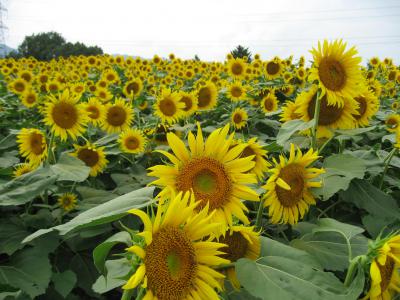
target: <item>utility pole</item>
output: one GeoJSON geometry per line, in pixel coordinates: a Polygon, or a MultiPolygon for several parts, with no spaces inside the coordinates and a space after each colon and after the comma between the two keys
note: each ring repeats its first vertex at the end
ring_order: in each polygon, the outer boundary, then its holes
{"type": "Polygon", "coordinates": [[[4,0],[0,0],[0,57],[5,57],[7,53],[7,51],[5,41],[5,32],[8,28],[4,25],[3,18],[3,13],[8,11],[7,10],[4,4],[4,0]]]}

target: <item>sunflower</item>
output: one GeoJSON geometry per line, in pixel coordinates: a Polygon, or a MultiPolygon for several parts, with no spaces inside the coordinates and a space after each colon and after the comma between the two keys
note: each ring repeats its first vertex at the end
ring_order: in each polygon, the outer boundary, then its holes
{"type": "Polygon", "coordinates": [[[32,128],[23,128],[20,132],[17,137],[17,142],[19,145],[19,149],[21,156],[27,158],[31,164],[36,165],[40,164],[47,156],[47,145],[45,136],[40,130],[32,128]]]}
{"type": "Polygon", "coordinates": [[[85,163],[86,166],[90,167],[90,176],[95,177],[104,170],[108,162],[105,155],[104,148],[106,147],[97,147],[92,144],[87,142],[87,144],[83,146],[75,145],[73,146],[77,150],[74,152],[70,154],[76,157],[85,163]]]}
{"type": "Polygon", "coordinates": [[[255,137],[244,143],[246,146],[240,156],[242,158],[249,157],[253,157],[253,159],[252,159],[255,163],[254,167],[248,171],[255,174],[260,181],[264,176],[264,173],[267,172],[268,168],[272,165],[266,160],[267,151],[263,149],[261,145],[257,142],[257,138],[255,137]]]}
{"type": "Polygon", "coordinates": [[[272,80],[273,79],[277,78],[282,74],[283,70],[283,65],[280,59],[276,57],[276,58],[273,59],[269,61],[265,62],[264,66],[265,68],[265,74],[267,78],[272,80]]]}
{"type": "Polygon", "coordinates": [[[49,95],[49,100],[44,109],[45,116],[44,121],[46,125],[50,126],[55,135],[60,137],[63,141],[67,139],[68,136],[75,140],[85,131],[85,127],[88,121],[87,115],[82,104],[78,104],[79,98],[79,94],[78,96],[72,93],[66,88],[62,93],[59,93],[57,97],[54,95],[49,95]]]}
{"type": "Polygon", "coordinates": [[[25,79],[18,78],[9,83],[8,88],[11,91],[16,94],[20,94],[19,95],[23,93],[28,89],[29,83],[24,80],[25,79]]]}
{"type": "Polygon", "coordinates": [[[238,81],[235,81],[228,85],[227,90],[228,97],[233,101],[235,101],[246,100],[247,96],[246,95],[246,89],[242,84],[242,83],[238,81]]]}
{"type": "Polygon", "coordinates": [[[155,111],[154,114],[161,119],[163,123],[173,124],[177,122],[181,118],[183,114],[183,109],[186,105],[178,100],[180,100],[179,94],[177,92],[173,92],[169,89],[163,89],[161,93],[153,107],[155,111]]]}
{"type": "Polygon", "coordinates": [[[368,84],[368,89],[370,89],[375,95],[375,96],[379,98],[381,96],[382,92],[382,86],[379,80],[374,79],[370,79],[372,80],[369,80],[367,84],[368,84]]]}
{"type": "Polygon", "coordinates": [[[357,97],[362,91],[362,84],[360,84],[363,80],[360,65],[361,61],[361,57],[356,57],[357,51],[354,46],[345,52],[346,44],[339,40],[329,43],[325,40],[322,46],[320,42],[318,44],[318,50],[314,48],[310,52],[312,53],[314,60],[313,68],[310,70],[309,79],[312,82],[316,80],[318,81],[318,86],[321,90],[321,96],[327,95],[327,103],[330,105],[335,105],[340,107],[344,106],[345,99],[357,97]]]}
{"type": "Polygon", "coordinates": [[[216,85],[212,82],[207,82],[205,85],[200,87],[197,92],[198,108],[200,110],[206,110],[211,109],[215,107],[217,103],[217,99],[218,93],[216,85]]]}
{"type": "Polygon", "coordinates": [[[134,79],[125,83],[123,90],[124,95],[129,98],[133,98],[140,95],[140,94],[143,89],[143,84],[141,80],[139,79],[134,79]]]}
{"type": "Polygon", "coordinates": [[[296,111],[298,108],[297,104],[295,102],[291,101],[287,101],[283,107],[282,108],[282,112],[280,115],[280,121],[285,122],[291,121],[292,120],[301,119],[302,116],[300,114],[296,113],[296,111]]]}
{"type": "Polygon", "coordinates": [[[15,178],[17,178],[23,175],[31,172],[36,169],[36,167],[29,163],[23,163],[16,165],[16,166],[13,172],[14,179],[15,178]]]}
{"type": "Polygon", "coordinates": [[[195,94],[193,93],[186,92],[180,91],[179,94],[179,102],[184,103],[185,107],[182,108],[183,112],[185,116],[189,116],[193,114],[193,113],[197,111],[197,100],[195,94]]]}
{"type": "Polygon", "coordinates": [[[225,277],[213,269],[214,266],[227,263],[230,261],[217,255],[224,253],[218,250],[225,244],[209,241],[203,241],[220,224],[211,222],[213,214],[208,215],[208,206],[198,209],[200,202],[195,202],[194,197],[188,192],[183,195],[180,193],[169,201],[166,207],[159,207],[153,221],[143,211],[135,209],[128,211],[140,217],[144,225],[144,231],[138,234],[144,238],[145,246],[134,245],[126,250],[135,254],[140,260],[140,264],[134,273],[123,287],[123,289],[134,289],[143,281],[142,287],[146,288],[146,293],[143,299],[151,300],[160,299],[219,299],[217,292],[223,290],[218,281],[225,277]]]}
{"type": "Polygon", "coordinates": [[[369,60],[369,64],[373,67],[376,68],[380,65],[380,61],[378,57],[373,57],[369,60]]]}
{"type": "Polygon", "coordinates": [[[150,168],[149,176],[159,177],[152,184],[164,187],[159,195],[170,197],[173,192],[194,190],[195,198],[201,202],[200,206],[203,207],[209,204],[211,210],[216,210],[214,219],[223,224],[232,224],[232,214],[247,225],[249,221],[245,214],[248,210],[241,200],[259,201],[258,194],[246,185],[257,182],[255,175],[251,173],[246,173],[254,167],[253,156],[242,158],[240,156],[246,145],[240,144],[234,147],[230,147],[233,139],[233,133],[227,139],[229,123],[223,128],[217,129],[204,141],[201,129],[198,124],[197,138],[190,131],[188,136],[189,152],[182,140],[172,133],[167,133],[167,140],[174,154],[163,151],[158,151],[167,157],[174,165],[158,165],[150,168]]]}
{"type": "Polygon", "coordinates": [[[391,300],[396,294],[400,293],[400,239],[400,235],[394,235],[385,239],[376,241],[373,245],[373,251],[371,251],[374,256],[370,266],[370,290],[364,299],[377,300],[391,300]]]}
{"type": "Polygon", "coordinates": [[[233,112],[231,116],[231,121],[235,129],[240,129],[246,126],[248,117],[246,110],[245,110],[242,108],[236,108],[233,112]]]}
{"type": "Polygon", "coordinates": [[[64,193],[59,197],[57,201],[60,207],[61,207],[67,212],[72,210],[76,207],[77,199],[77,195],[73,193],[64,193]]]}
{"type": "Polygon", "coordinates": [[[392,110],[396,110],[395,111],[399,109],[400,105],[400,102],[398,101],[394,101],[391,105],[392,110]]]}
{"type": "Polygon", "coordinates": [[[355,118],[356,127],[364,127],[369,125],[369,122],[372,117],[376,114],[379,109],[380,104],[378,99],[372,92],[367,89],[365,89],[365,90],[362,94],[357,97],[354,98],[358,104],[358,108],[357,110],[358,114],[352,116],[355,118]]]}
{"type": "Polygon", "coordinates": [[[290,155],[288,159],[281,155],[278,163],[274,158],[274,168],[270,169],[271,176],[263,187],[267,192],[264,197],[264,207],[269,207],[269,214],[272,223],[288,223],[292,225],[298,222],[299,218],[301,219],[308,210],[310,205],[316,204],[314,197],[308,188],[323,186],[320,181],[310,181],[326,171],[313,167],[307,167],[320,157],[311,148],[304,156],[299,148],[296,153],[295,144],[291,144],[290,155]]]}
{"type": "Polygon", "coordinates": [[[140,130],[136,129],[129,129],[121,133],[118,141],[120,145],[121,150],[126,153],[129,153],[136,154],[144,152],[147,141],[146,137],[144,135],[140,130]]]}
{"type": "Polygon", "coordinates": [[[108,133],[116,133],[124,131],[128,129],[131,125],[133,118],[133,110],[131,106],[121,98],[117,98],[113,103],[107,103],[105,110],[105,115],[101,123],[101,128],[108,133]]]}
{"type": "MultiPolygon", "coordinates": [[[[218,240],[219,244],[220,243],[228,245],[220,249],[226,253],[220,256],[225,258],[232,262],[235,262],[241,258],[247,258],[253,260],[255,260],[259,258],[261,250],[260,233],[254,231],[254,227],[248,227],[241,225],[229,227],[222,238],[221,236],[218,240]]],[[[240,284],[237,278],[236,274],[235,267],[231,267],[226,269],[227,276],[235,289],[240,289],[240,284]]]]}
{"type": "Polygon", "coordinates": [[[227,64],[228,72],[232,77],[239,78],[243,77],[245,75],[247,67],[246,61],[240,58],[233,58],[229,60],[227,64]]]}
{"type": "Polygon", "coordinates": [[[22,93],[21,97],[21,101],[23,104],[25,106],[29,108],[33,107],[37,104],[38,100],[38,94],[32,89],[27,89],[26,91],[22,93]]]}
{"type": "MultiPolygon", "coordinates": [[[[343,104],[343,106],[329,105],[326,94],[318,101],[321,101],[320,106],[320,111],[317,132],[317,137],[331,137],[332,133],[331,130],[338,129],[351,129],[355,127],[354,119],[353,115],[358,115],[358,103],[353,99],[346,99],[343,104]]],[[[317,95],[318,87],[314,85],[308,90],[302,92],[296,99],[295,103],[297,104],[298,108],[295,112],[301,115],[303,120],[307,122],[314,118],[315,106],[317,95]]]]}
{"type": "Polygon", "coordinates": [[[386,127],[387,130],[391,132],[398,132],[396,131],[400,130],[400,114],[392,114],[388,116],[387,116],[385,121],[386,127]]]}
{"type": "Polygon", "coordinates": [[[95,92],[96,97],[102,101],[102,102],[106,102],[110,101],[113,97],[113,94],[106,88],[97,88],[95,92]]]}
{"type": "Polygon", "coordinates": [[[90,98],[89,98],[87,103],[84,104],[84,109],[86,110],[88,117],[89,122],[96,126],[100,125],[103,120],[104,120],[105,116],[106,110],[104,106],[97,98],[93,97],[92,97],[90,98]]]}
{"type": "Polygon", "coordinates": [[[275,95],[273,90],[267,94],[262,98],[260,102],[260,106],[262,110],[264,113],[268,113],[276,111],[278,108],[278,101],[275,95]]]}

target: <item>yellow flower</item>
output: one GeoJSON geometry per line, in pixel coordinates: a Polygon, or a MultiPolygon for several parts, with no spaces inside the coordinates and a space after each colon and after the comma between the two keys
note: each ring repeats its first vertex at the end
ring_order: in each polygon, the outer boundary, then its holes
{"type": "Polygon", "coordinates": [[[396,132],[400,130],[400,114],[392,114],[388,116],[387,116],[385,121],[386,127],[386,129],[390,132],[396,132]]]}
{"type": "Polygon", "coordinates": [[[276,111],[278,108],[278,101],[275,95],[273,90],[272,90],[262,98],[260,102],[260,106],[262,110],[264,113],[268,113],[276,111]]]}
{"type": "Polygon", "coordinates": [[[206,110],[211,109],[215,107],[217,103],[217,97],[218,95],[217,88],[213,82],[208,82],[203,86],[199,88],[197,93],[198,107],[199,110],[206,110]]]}
{"type": "Polygon", "coordinates": [[[114,100],[114,103],[107,103],[106,108],[105,116],[101,123],[101,128],[108,133],[116,133],[127,130],[131,125],[133,118],[133,110],[131,106],[121,98],[114,100]]]}
{"type": "Polygon", "coordinates": [[[265,74],[268,79],[273,79],[277,78],[282,74],[283,70],[283,65],[280,59],[276,57],[276,58],[273,59],[269,61],[265,62],[264,66],[265,68],[265,74]]]}
{"type": "Polygon", "coordinates": [[[245,214],[248,210],[241,200],[259,201],[258,194],[246,185],[257,182],[255,175],[251,173],[246,173],[254,167],[253,156],[243,158],[239,157],[247,145],[241,144],[231,148],[233,133],[228,138],[229,125],[213,131],[205,142],[199,125],[196,138],[190,131],[188,136],[189,152],[182,140],[172,133],[167,133],[167,140],[174,154],[164,151],[158,151],[167,157],[174,165],[158,165],[150,168],[149,176],[159,177],[152,184],[164,187],[159,196],[171,197],[172,193],[192,190],[201,207],[209,205],[211,210],[216,210],[214,219],[223,224],[232,224],[232,214],[247,225],[249,221],[245,214]]]}
{"type": "Polygon", "coordinates": [[[60,137],[62,140],[66,140],[68,136],[75,140],[84,132],[88,119],[86,112],[82,104],[78,104],[79,96],[71,93],[66,89],[56,97],[55,95],[50,95],[49,98],[50,102],[46,103],[44,111],[45,115],[44,121],[46,125],[50,126],[55,135],[60,137]]]}
{"type": "Polygon", "coordinates": [[[144,135],[140,130],[136,129],[128,129],[120,134],[119,141],[120,147],[123,152],[135,154],[144,152],[147,141],[146,137],[144,135]]]}
{"type": "Polygon", "coordinates": [[[228,74],[236,78],[240,78],[244,76],[246,72],[247,66],[247,64],[243,59],[239,58],[233,58],[228,60],[227,69],[228,67],[228,74]]]}
{"type": "Polygon", "coordinates": [[[129,98],[133,99],[134,97],[139,96],[143,88],[143,84],[141,80],[139,79],[133,79],[135,80],[131,80],[125,83],[123,90],[124,95],[129,98]]]}
{"type": "Polygon", "coordinates": [[[158,98],[156,102],[153,107],[155,111],[154,114],[161,119],[163,123],[173,124],[177,122],[183,115],[183,109],[186,105],[178,100],[180,100],[179,93],[173,92],[169,89],[163,89],[161,94],[158,98]]]}
{"type": "Polygon", "coordinates": [[[236,108],[233,112],[231,116],[231,121],[235,129],[240,129],[246,126],[248,117],[246,110],[245,110],[242,108],[236,108]]]}
{"type": "Polygon", "coordinates": [[[96,98],[94,97],[90,97],[92,98],[89,98],[87,103],[84,104],[84,107],[87,113],[89,122],[93,124],[95,126],[100,125],[103,120],[104,120],[106,112],[105,106],[96,98]]]}
{"type": "Polygon", "coordinates": [[[282,108],[282,112],[280,115],[281,118],[279,119],[283,122],[287,122],[292,120],[301,119],[301,114],[295,112],[297,111],[298,107],[296,103],[288,100],[282,108]]]}
{"type": "Polygon", "coordinates": [[[179,102],[184,103],[185,106],[182,109],[185,116],[187,117],[191,115],[197,111],[197,99],[194,93],[192,91],[191,93],[187,92],[180,91],[179,94],[179,102]]]}
{"type": "Polygon", "coordinates": [[[27,90],[29,85],[24,79],[18,78],[14,80],[8,85],[9,90],[16,94],[21,94],[27,90]]]}
{"type": "Polygon", "coordinates": [[[362,91],[363,84],[362,86],[363,79],[360,66],[361,58],[356,56],[358,53],[354,46],[345,52],[346,44],[341,41],[343,40],[337,40],[330,44],[326,39],[322,45],[319,41],[318,45],[318,49],[313,48],[310,52],[312,53],[314,60],[313,68],[310,70],[309,81],[318,81],[318,87],[322,90],[321,97],[327,95],[327,104],[340,107],[344,106],[344,101],[345,99],[357,97],[362,91]]]}
{"type": "Polygon", "coordinates": [[[104,147],[97,147],[92,144],[88,143],[84,146],[74,145],[76,151],[70,154],[78,158],[86,164],[86,166],[90,167],[90,176],[96,176],[104,170],[108,162],[109,161],[105,158],[104,147]]]}
{"type": "Polygon", "coordinates": [[[37,104],[38,100],[38,94],[32,89],[27,89],[26,91],[22,93],[21,98],[21,100],[24,105],[25,106],[29,108],[33,107],[37,104]]]}
{"type": "Polygon", "coordinates": [[[233,101],[235,101],[246,100],[247,98],[246,92],[246,88],[238,81],[235,81],[228,85],[227,90],[228,97],[233,101]]]}
{"type": "Polygon", "coordinates": [[[377,300],[388,300],[392,299],[394,295],[400,293],[400,277],[399,273],[400,269],[400,235],[395,235],[388,239],[383,244],[381,243],[376,251],[377,253],[372,262],[370,268],[370,275],[371,279],[370,290],[364,299],[377,300]]]}
{"type": "Polygon", "coordinates": [[[265,201],[263,206],[269,208],[269,214],[272,223],[282,223],[295,224],[301,219],[308,210],[310,205],[316,204],[314,197],[308,188],[321,187],[322,183],[319,181],[310,181],[326,171],[308,166],[318,159],[317,153],[310,149],[304,156],[299,148],[296,153],[295,144],[291,144],[290,155],[288,159],[281,155],[279,162],[274,159],[274,167],[268,171],[272,174],[263,188],[267,191],[264,197],[265,201]]]}
{"type": "Polygon", "coordinates": [[[369,125],[369,122],[372,117],[379,111],[379,108],[380,104],[378,99],[372,92],[365,88],[364,92],[358,96],[354,98],[358,104],[358,108],[357,110],[358,114],[354,115],[353,116],[355,120],[356,127],[364,127],[369,125]]]}
{"type": "Polygon", "coordinates": [[[212,268],[215,266],[228,263],[229,261],[217,255],[224,253],[218,250],[225,244],[205,240],[219,224],[210,222],[213,214],[208,215],[208,206],[198,209],[200,203],[195,201],[193,196],[188,192],[183,195],[180,193],[174,197],[164,206],[159,206],[155,216],[152,221],[147,214],[140,210],[134,209],[129,212],[140,217],[144,225],[144,231],[138,234],[145,239],[145,246],[134,245],[126,250],[135,254],[140,260],[140,265],[124,286],[123,289],[133,289],[143,282],[142,287],[146,288],[146,293],[143,299],[149,300],[164,299],[202,299],[219,300],[216,290],[221,292],[222,288],[219,282],[224,276],[212,268]]]}
{"type": "Polygon", "coordinates": [[[29,163],[23,163],[16,165],[16,166],[13,172],[14,179],[15,178],[17,178],[23,175],[31,172],[36,169],[36,167],[29,163]]]}
{"type": "Polygon", "coordinates": [[[76,207],[77,199],[77,195],[76,195],[72,193],[65,193],[58,198],[58,204],[65,210],[63,211],[67,211],[67,212],[72,210],[76,207]]]}
{"type": "Polygon", "coordinates": [[[19,151],[21,155],[29,160],[32,165],[39,165],[47,156],[47,145],[45,136],[40,130],[32,128],[26,129],[28,128],[23,128],[20,132],[17,137],[17,142],[19,145],[19,151]]]}

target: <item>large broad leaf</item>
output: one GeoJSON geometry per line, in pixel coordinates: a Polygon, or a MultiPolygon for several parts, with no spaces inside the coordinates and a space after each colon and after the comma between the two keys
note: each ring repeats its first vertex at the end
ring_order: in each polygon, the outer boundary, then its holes
{"type": "Polygon", "coordinates": [[[285,122],[281,127],[277,135],[277,137],[276,141],[278,144],[284,146],[285,142],[289,140],[291,136],[295,134],[296,132],[305,130],[311,128],[314,124],[314,120],[308,121],[310,122],[305,122],[301,120],[290,120],[292,121],[285,122]]]}
{"type": "Polygon", "coordinates": [[[11,181],[1,186],[0,187],[0,206],[21,205],[26,203],[32,200],[36,197],[57,180],[57,176],[47,168],[41,168],[36,171],[26,174],[11,181]]]}
{"type": "Polygon", "coordinates": [[[322,181],[322,187],[313,189],[314,193],[321,196],[323,200],[327,200],[340,190],[346,190],[349,186],[352,179],[357,178],[363,178],[366,171],[366,167],[363,160],[353,156],[349,154],[337,154],[329,157],[325,160],[323,166],[326,172],[327,173],[321,174],[320,178],[322,181]]]}
{"type": "Polygon", "coordinates": [[[51,169],[58,177],[57,181],[69,181],[82,182],[88,178],[90,171],[90,167],[87,167],[84,162],[77,158],[72,156],[68,153],[62,153],[59,160],[56,164],[50,166],[51,169]]]}
{"type": "Polygon", "coordinates": [[[251,294],[264,300],[308,300],[313,299],[336,300],[356,300],[363,290],[364,282],[364,273],[359,271],[350,287],[346,288],[341,281],[331,273],[318,270],[299,260],[276,256],[267,256],[255,261],[244,258],[239,260],[236,264],[236,268],[237,276],[242,286],[251,294]]]}
{"type": "Polygon", "coordinates": [[[25,229],[22,225],[15,223],[10,220],[0,220],[0,254],[5,253],[9,255],[13,254],[16,251],[24,247],[25,245],[21,243],[24,238],[29,235],[29,232],[25,230],[25,229]]]}
{"type": "Polygon", "coordinates": [[[99,189],[96,189],[85,186],[80,186],[76,188],[76,189],[79,194],[84,201],[81,202],[77,208],[79,210],[87,210],[91,208],[95,207],[108,201],[119,196],[107,191],[99,189]]]}
{"type": "Polygon", "coordinates": [[[65,298],[72,290],[76,284],[77,280],[76,274],[72,271],[71,270],[67,270],[67,271],[60,273],[54,273],[52,277],[52,281],[54,282],[54,287],[57,292],[65,298]]]}
{"type": "Polygon", "coordinates": [[[93,285],[93,290],[98,293],[102,294],[107,292],[126,283],[127,280],[123,278],[132,270],[132,266],[130,262],[124,258],[113,260],[105,261],[105,267],[107,270],[107,275],[105,276],[103,275],[99,277],[93,285]]]}
{"type": "Polygon", "coordinates": [[[12,151],[4,153],[0,157],[0,168],[8,168],[16,164],[20,161],[18,157],[15,157],[18,155],[18,151],[12,151]]]}
{"type": "Polygon", "coordinates": [[[28,242],[38,237],[51,231],[56,230],[62,235],[64,235],[73,230],[113,222],[127,215],[127,211],[134,208],[142,208],[152,203],[154,187],[146,187],[126,194],[122,196],[113,199],[96,207],[83,212],[67,223],[47,229],[40,230],[27,237],[23,242],[28,242]]]}

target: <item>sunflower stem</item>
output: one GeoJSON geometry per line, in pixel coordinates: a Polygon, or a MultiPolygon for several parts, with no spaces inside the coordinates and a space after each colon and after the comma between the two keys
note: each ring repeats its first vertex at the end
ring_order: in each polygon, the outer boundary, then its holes
{"type": "Polygon", "coordinates": [[[136,300],[141,300],[143,298],[145,290],[144,288],[141,288],[138,293],[138,294],[136,298],[136,300]]]}
{"type": "Polygon", "coordinates": [[[230,263],[226,264],[222,264],[218,266],[215,267],[215,269],[220,270],[226,269],[230,268],[235,267],[235,263],[230,263]]]}
{"type": "Polygon", "coordinates": [[[121,300],[129,300],[131,299],[133,295],[134,289],[126,289],[128,290],[124,290],[122,295],[121,300]]]}
{"type": "Polygon", "coordinates": [[[393,148],[392,150],[385,159],[385,165],[384,169],[380,182],[379,188],[382,189],[384,181],[384,179],[389,167],[389,165],[393,157],[396,153],[397,152],[397,148],[393,148]]]}
{"type": "Polygon", "coordinates": [[[318,90],[316,98],[314,114],[314,124],[312,128],[312,138],[311,145],[314,150],[318,150],[317,145],[317,131],[319,119],[320,109],[320,94],[319,90],[318,90]]]}
{"type": "Polygon", "coordinates": [[[50,162],[54,162],[54,154],[52,150],[53,145],[54,141],[54,137],[55,137],[54,131],[52,131],[48,147],[48,150],[46,163],[49,165],[52,163],[50,162]]]}
{"type": "Polygon", "coordinates": [[[260,200],[259,206],[258,208],[256,220],[255,225],[257,230],[260,230],[262,227],[262,219],[264,204],[264,200],[263,196],[260,200]]]}
{"type": "Polygon", "coordinates": [[[351,283],[354,276],[355,270],[356,272],[356,267],[358,266],[359,258],[361,257],[356,257],[356,258],[352,260],[349,267],[345,278],[344,285],[345,287],[349,287],[349,286],[351,283]]]}

